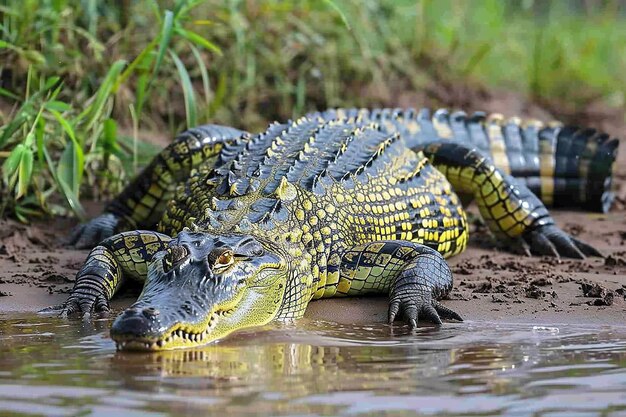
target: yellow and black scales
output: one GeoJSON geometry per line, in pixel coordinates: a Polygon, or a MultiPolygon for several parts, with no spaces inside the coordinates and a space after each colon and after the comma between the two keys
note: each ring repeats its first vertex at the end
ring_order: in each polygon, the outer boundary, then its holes
{"type": "Polygon", "coordinates": [[[476,201],[484,220],[499,241],[528,252],[576,257],[599,254],[594,249],[564,233],[554,225],[545,205],[572,206],[606,212],[611,203],[611,177],[618,141],[591,129],[581,129],[480,113],[469,116],[462,112],[385,109],[371,110],[341,109],[311,114],[292,122],[271,124],[265,132],[254,136],[232,128],[210,125],[188,130],[167,147],[125,191],[109,205],[103,215],[80,228],[72,239],[78,247],[96,246],[79,273],[74,290],[63,308],[64,312],[104,310],[125,277],[145,278],[148,263],[154,254],[167,248],[172,238],[184,230],[202,230],[216,236],[243,233],[268,241],[289,260],[289,277],[276,318],[301,318],[310,299],[380,292],[390,292],[390,320],[401,311],[410,323],[419,314],[440,323],[439,318],[459,318],[435,301],[449,293],[453,279],[443,258],[463,252],[469,239],[466,216],[461,202],[476,201]],[[408,297],[429,299],[427,305],[406,301],[408,297]]]}

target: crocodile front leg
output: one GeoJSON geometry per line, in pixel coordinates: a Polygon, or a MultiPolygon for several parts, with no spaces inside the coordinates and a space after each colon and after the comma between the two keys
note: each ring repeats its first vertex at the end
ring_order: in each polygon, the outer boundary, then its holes
{"type": "Polygon", "coordinates": [[[388,292],[390,301],[388,319],[391,325],[400,313],[411,327],[417,327],[418,317],[423,317],[436,324],[441,324],[443,319],[463,320],[458,314],[437,302],[451,291],[453,284],[452,274],[442,255],[434,249],[411,241],[395,240],[386,240],[355,246],[346,251],[342,256],[335,295],[357,295],[369,293],[388,292]]]}
{"type": "Polygon", "coordinates": [[[147,275],[147,266],[154,254],[167,248],[167,243],[172,240],[169,236],[151,231],[132,231],[120,233],[104,240],[90,252],[83,266],[77,274],[74,286],[66,302],[58,306],[50,307],[41,312],[59,312],[63,316],[81,312],[86,316],[92,313],[105,313],[109,311],[109,301],[118,290],[126,279],[144,280],[147,275]]]}

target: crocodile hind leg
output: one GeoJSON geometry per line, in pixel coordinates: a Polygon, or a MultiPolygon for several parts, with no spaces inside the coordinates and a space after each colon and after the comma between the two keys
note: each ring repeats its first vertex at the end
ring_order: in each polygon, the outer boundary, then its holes
{"type": "Polygon", "coordinates": [[[243,142],[247,136],[245,132],[229,127],[214,125],[204,125],[185,131],[151,161],[149,165],[112,201],[108,204],[102,215],[76,228],[71,235],[68,243],[80,248],[92,247],[102,240],[124,230],[138,229],[151,229],[160,219],[177,185],[184,182],[194,170],[210,170],[215,166],[220,152],[225,145],[239,139],[243,142]]]}
{"type": "Polygon", "coordinates": [[[171,238],[166,235],[150,231],[131,231],[118,234],[104,240],[90,252],[83,266],[77,274],[74,286],[66,302],[60,305],[43,310],[42,312],[60,312],[63,317],[78,312],[88,315],[92,313],[106,313],[109,309],[109,301],[127,278],[143,281],[146,277],[148,264],[155,253],[166,249],[171,238]]]}
{"type": "Polygon", "coordinates": [[[523,184],[511,176],[504,173],[493,164],[490,159],[477,150],[454,142],[437,142],[427,146],[423,151],[437,169],[443,173],[457,192],[473,195],[483,218],[494,235],[501,241],[506,243],[513,249],[535,254],[581,258],[588,256],[602,256],[595,248],[569,235],[557,227],[544,204],[523,184]]]}
{"type": "Polygon", "coordinates": [[[390,301],[388,319],[391,325],[400,314],[412,328],[417,326],[418,318],[422,317],[438,325],[442,323],[442,319],[463,320],[458,314],[437,302],[449,293],[453,285],[452,274],[442,255],[434,249],[411,241],[397,240],[383,240],[355,246],[347,250],[342,256],[339,271],[339,276],[333,296],[388,292],[390,301]]]}

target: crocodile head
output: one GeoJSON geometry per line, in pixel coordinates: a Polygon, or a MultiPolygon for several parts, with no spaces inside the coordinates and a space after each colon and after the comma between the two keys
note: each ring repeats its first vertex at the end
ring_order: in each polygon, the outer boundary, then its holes
{"type": "Polygon", "coordinates": [[[281,305],[288,274],[285,259],[271,243],[248,235],[217,236],[206,233],[190,233],[184,232],[171,242],[167,250],[155,254],[148,268],[148,278],[138,300],[116,318],[111,329],[111,336],[120,350],[160,350],[191,347],[205,344],[239,329],[266,324],[275,317],[281,305]]]}

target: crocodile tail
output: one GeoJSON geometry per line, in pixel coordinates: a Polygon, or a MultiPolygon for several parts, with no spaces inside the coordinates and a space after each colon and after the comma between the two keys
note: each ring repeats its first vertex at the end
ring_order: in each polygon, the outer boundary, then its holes
{"type": "Polygon", "coordinates": [[[555,207],[567,207],[576,206],[595,211],[606,212],[610,209],[614,196],[612,189],[612,173],[616,158],[619,141],[594,129],[583,129],[571,126],[565,127],[547,128],[539,131],[539,143],[545,143],[540,157],[546,161],[540,172],[540,182],[544,183],[540,188],[540,195],[552,196],[552,202],[555,207]]]}
{"type": "MultiPolygon", "coordinates": [[[[619,143],[617,139],[594,129],[564,126],[557,122],[545,124],[536,120],[525,120],[515,117],[504,119],[501,115],[478,112],[469,117],[463,112],[450,113],[443,109],[435,112],[431,119],[436,140],[447,138],[461,142],[469,143],[491,157],[497,167],[522,181],[547,205],[557,207],[575,207],[593,211],[606,212],[610,209],[614,196],[612,189],[612,175],[619,143]]],[[[428,142],[433,140],[422,136],[418,142],[428,142]]],[[[421,120],[427,119],[422,115],[421,120]]]]}

